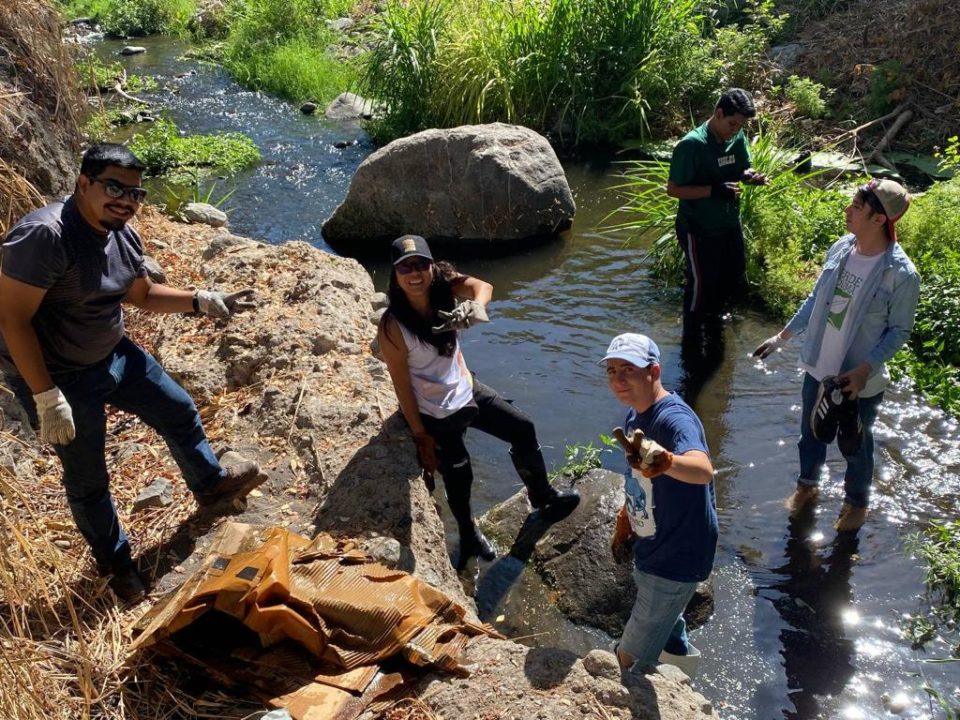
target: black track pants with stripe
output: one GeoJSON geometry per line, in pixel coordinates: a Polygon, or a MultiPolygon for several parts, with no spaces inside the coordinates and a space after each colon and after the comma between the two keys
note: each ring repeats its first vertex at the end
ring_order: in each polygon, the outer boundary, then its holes
{"type": "Polygon", "coordinates": [[[738,227],[722,231],[713,231],[708,234],[696,232],[678,222],[676,228],[677,236],[685,257],[684,317],[698,317],[723,314],[730,305],[741,298],[745,289],[745,251],[742,229],[738,227]]]}

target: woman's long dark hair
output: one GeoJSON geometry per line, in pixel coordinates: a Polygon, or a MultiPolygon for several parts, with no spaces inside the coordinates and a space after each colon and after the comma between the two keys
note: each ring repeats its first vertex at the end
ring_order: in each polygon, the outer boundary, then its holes
{"type": "Polygon", "coordinates": [[[388,294],[390,302],[387,312],[392,315],[420,340],[436,347],[441,355],[449,357],[453,355],[457,339],[455,331],[449,331],[438,334],[433,334],[432,327],[442,323],[436,315],[438,310],[450,311],[455,307],[456,301],[452,288],[464,280],[464,276],[460,275],[451,263],[444,261],[434,262],[433,280],[429,289],[429,302],[434,315],[429,321],[425,319],[413,309],[397,280],[397,274],[395,268],[391,273],[388,294]]]}

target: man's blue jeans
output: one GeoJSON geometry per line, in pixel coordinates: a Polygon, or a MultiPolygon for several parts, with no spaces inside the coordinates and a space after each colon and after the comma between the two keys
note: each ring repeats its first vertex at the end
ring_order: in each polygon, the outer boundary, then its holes
{"type": "Polygon", "coordinates": [[[634,567],[633,574],[637,588],[636,600],[617,647],[635,659],[634,667],[640,669],[657,664],[661,652],[665,650],[676,655],[686,655],[688,651],[688,641],[685,622],[682,614],[696,590],[697,582],[677,582],[642,572],[634,567]]]}
{"type": "MultiPolygon", "coordinates": [[[[867,507],[873,478],[874,466],[874,443],[873,428],[883,396],[882,392],[874,396],[859,399],[859,412],[863,430],[863,441],[857,454],[845,457],[847,464],[844,481],[845,487],[845,502],[857,507],[867,507]]],[[[800,471],[797,483],[815,487],[819,482],[821,471],[825,462],[827,445],[814,438],[810,425],[810,416],[815,406],[819,383],[807,372],[804,378],[802,391],[801,431],[798,443],[800,464],[800,471]]]]}
{"type": "MultiPolygon", "coordinates": [[[[79,530],[90,546],[98,566],[103,572],[132,563],[129,541],[120,524],[110,492],[105,454],[106,404],[136,415],[163,437],[189,488],[194,492],[210,490],[219,480],[223,472],[207,440],[195,405],[186,391],[175,382],[152,357],[128,338],[124,338],[104,361],[81,370],[53,375],[53,379],[71,406],[77,435],[70,444],[53,446],[63,465],[63,481],[70,509],[79,530]]],[[[7,380],[36,427],[38,420],[31,392],[19,376],[7,376],[7,380]]]]}

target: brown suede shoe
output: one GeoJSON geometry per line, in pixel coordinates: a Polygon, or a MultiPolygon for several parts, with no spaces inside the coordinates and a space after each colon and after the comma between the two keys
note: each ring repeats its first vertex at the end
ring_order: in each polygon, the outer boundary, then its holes
{"type": "Polygon", "coordinates": [[[231,451],[224,454],[219,462],[226,472],[224,476],[212,490],[194,494],[198,506],[208,509],[214,506],[224,506],[230,504],[234,500],[243,498],[252,490],[264,482],[267,478],[266,474],[262,473],[257,463],[246,459],[237,453],[231,451]]]}
{"type": "Polygon", "coordinates": [[[786,506],[790,518],[795,519],[811,502],[815,501],[819,493],[818,487],[801,483],[798,483],[794,492],[786,502],[786,506]]]}
{"type": "Polygon", "coordinates": [[[867,513],[867,508],[853,506],[848,503],[844,503],[838,518],[834,525],[835,529],[839,532],[852,532],[860,529],[865,521],[867,513]]]}

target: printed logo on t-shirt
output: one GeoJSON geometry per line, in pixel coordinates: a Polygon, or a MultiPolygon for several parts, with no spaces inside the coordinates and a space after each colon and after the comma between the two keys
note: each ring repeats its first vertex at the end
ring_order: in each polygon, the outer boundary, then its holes
{"type": "Polygon", "coordinates": [[[635,476],[630,468],[625,472],[625,489],[627,514],[632,530],[637,537],[646,538],[653,537],[656,532],[656,525],[654,513],[652,480],[641,475],[635,476]]]}
{"type": "Polygon", "coordinates": [[[842,328],[854,294],[864,281],[863,277],[856,275],[844,269],[839,280],[833,297],[828,315],[828,322],[838,330],[842,328]]]}
{"type": "Polygon", "coordinates": [[[736,156],[733,154],[718,156],[718,167],[723,167],[734,164],[736,161],[736,156]]]}

